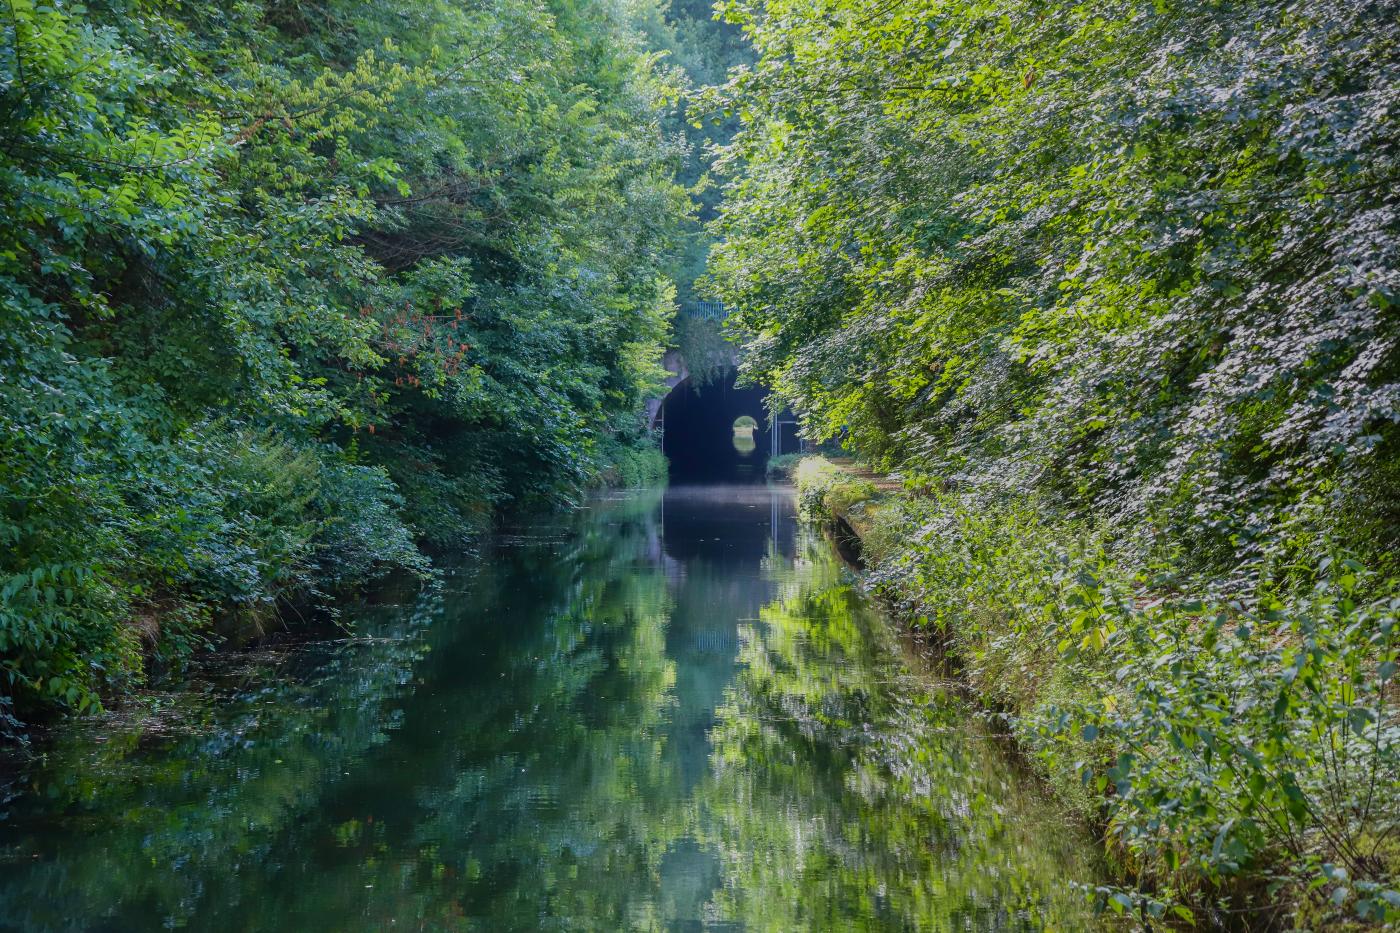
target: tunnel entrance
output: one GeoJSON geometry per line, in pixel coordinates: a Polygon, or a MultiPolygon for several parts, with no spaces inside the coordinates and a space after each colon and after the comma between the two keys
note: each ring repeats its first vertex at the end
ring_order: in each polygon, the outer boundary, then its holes
{"type": "Polygon", "coordinates": [[[763,388],[735,386],[737,372],[731,368],[721,377],[699,387],[688,377],[675,386],[662,403],[659,421],[663,426],[663,449],[669,461],[672,481],[702,482],[764,480],[771,444],[770,426],[765,404],[768,394],[763,388]]]}

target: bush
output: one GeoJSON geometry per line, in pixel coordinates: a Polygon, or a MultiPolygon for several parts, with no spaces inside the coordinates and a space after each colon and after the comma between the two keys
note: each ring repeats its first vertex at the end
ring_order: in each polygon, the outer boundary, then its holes
{"type": "Polygon", "coordinates": [[[827,519],[833,517],[843,517],[853,505],[875,499],[879,494],[878,488],[868,481],[851,475],[825,458],[808,456],[800,460],[792,471],[792,477],[797,490],[799,514],[807,520],[827,519]]]}
{"type": "Polygon", "coordinates": [[[276,615],[281,602],[320,596],[322,589],[372,577],[394,566],[422,570],[427,566],[399,513],[403,501],[381,468],[349,464],[334,446],[293,444],[277,432],[224,421],[204,422],[164,442],[136,434],[136,424],[125,423],[128,454],[111,453],[109,436],[92,437],[92,448],[75,457],[64,485],[22,504],[10,501],[4,530],[11,544],[0,570],[0,661],[8,718],[26,717],[49,705],[80,712],[100,705],[99,694],[139,683],[149,662],[170,668],[213,641],[216,611],[256,630],[276,615]]]}
{"type": "Polygon", "coordinates": [[[1215,586],[1180,579],[1135,560],[1092,526],[1048,513],[1029,500],[964,495],[905,500],[878,515],[864,545],[878,591],[918,624],[940,632],[984,702],[1001,711],[1067,802],[1105,819],[1116,850],[1139,879],[1134,889],[1100,888],[1096,893],[1110,906],[1158,915],[1207,901],[1239,912],[1310,911],[1313,920],[1395,919],[1399,862],[1391,836],[1400,818],[1400,734],[1389,698],[1397,660],[1395,627],[1400,611],[1393,584],[1365,574],[1353,560],[1321,560],[1313,570],[1314,586],[1294,597],[1280,597],[1257,573],[1215,586]]]}
{"type": "Polygon", "coordinates": [[[616,441],[606,448],[606,467],[597,475],[600,484],[631,488],[638,488],[663,483],[667,477],[669,466],[667,459],[654,438],[647,436],[625,441],[616,441]]]}
{"type": "Polygon", "coordinates": [[[332,459],[324,469],[314,511],[319,523],[315,541],[318,579],[330,584],[359,583],[370,581],[396,567],[426,573],[430,564],[418,549],[413,536],[402,515],[404,498],[382,468],[351,464],[332,459]]]}
{"type": "Polygon", "coordinates": [[[766,472],[768,476],[790,478],[798,465],[807,455],[800,453],[783,454],[769,459],[766,465],[766,472]]]}
{"type": "Polygon", "coordinates": [[[1285,601],[1270,597],[1193,599],[1176,596],[1143,604],[1131,598],[1099,596],[1105,588],[1091,573],[1081,579],[1073,600],[1084,622],[1068,626],[1066,652],[1094,650],[1103,656],[1086,665],[1096,695],[1086,703],[1036,708],[1022,726],[1037,731],[1042,756],[1079,754],[1079,742],[1063,743],[1067,733],[1092,742],[1102,737],[1113,757],[1082,764],[1083,780],[1109,795],[1110,828],[1124,849],[1168,886],[1200,880],[1221,888],[1247,870],[1266,869],[1270,887],[1264,899],[1240,905],[1266,912],[1284,887],[1295,896],[1314,891],[1323,896],[1327,919],[1400,920],[1396,851],[1389,838],[1400,821],[1400,736],[1387,688],[1395,672],[1400,597],[1360,599],[1359,565],[1347,560],[1309,592],[1285,601]]]}

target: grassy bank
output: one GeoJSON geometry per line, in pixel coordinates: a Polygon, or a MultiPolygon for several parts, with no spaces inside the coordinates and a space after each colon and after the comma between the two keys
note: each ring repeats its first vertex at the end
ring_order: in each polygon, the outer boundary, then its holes
{"type": "Polygon", "coordinates": [[[792,470],[805,517],[842,524],[859,535],[871,585],[902,619],[937,636],[961,668],[975,697],[999,714],[1066,804],[1103,823],[1107,844],[1122,868],[1124,886],[1087,892],[1115,911],[1196,923],[1332,930],[1400,919],[1400,895],[1395,891],[1400,854],[1393,837],[1400,784],[1400,738],[1394,715],[1395,630],[1400,600],[1355,561],[1340,559],[1311,568],[1312,582],[1288,595],[1267,584],[1268,574],[1209,582],[1183,577],[1169,564],[1136,564],[1092,523],[1049,513],[1036,502],[922,488],[881,494],[871,483],[821,459],[808,459],[792,470]]]}

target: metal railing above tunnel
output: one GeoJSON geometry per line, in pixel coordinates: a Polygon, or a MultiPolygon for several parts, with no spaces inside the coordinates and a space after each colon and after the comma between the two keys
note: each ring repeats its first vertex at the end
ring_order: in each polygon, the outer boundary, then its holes
{"type": "Polygon", "coordinates": [[[730,310],[722,301],[692,301],[680,303],[679,312],[681,316],[704,320],[723,321],[727,316],[730,310]]]}

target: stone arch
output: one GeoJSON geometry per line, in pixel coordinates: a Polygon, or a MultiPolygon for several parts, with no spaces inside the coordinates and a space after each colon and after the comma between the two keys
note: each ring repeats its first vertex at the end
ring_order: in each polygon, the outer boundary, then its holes
{"type": "Polygon", "coordinates": [[[768,392],[760,387],[743,387],[736,385],[737,371],[731,367],[715,379],[702,386],[689,376],[679,380],[662,401],[657,421],[662,429],[662,445],[669,461],[672,478],[713,480],[762,479],[771,447],[771,426],[767,411],[768,392]],[[753,435],[754,447],[748,451],[740,451],[733,442],[733,424],[741,416],[751,417],[756,425],[753,435]]]}

